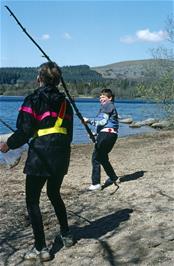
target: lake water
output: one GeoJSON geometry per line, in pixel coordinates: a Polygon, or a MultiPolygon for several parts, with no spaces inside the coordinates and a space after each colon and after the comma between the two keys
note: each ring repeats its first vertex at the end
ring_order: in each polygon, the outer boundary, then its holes
{"type": "MultiPolygon", "coordinates": [[[[148,118],[161,118],[166,117],[161,105],[147,102],[132,100],[119,100],[115,102],[118,113],[122,118],[132,117],[134,121],[139,121],[144,120],[148,118]]],[[[23,100],[23,97],[10,97],[0,96],[0,118],[8,124],[15,129],[16,121],[18,110],[23,100]]],[[[93,118],[97,113],[100,105],[98,99],[77,99],[75,102],[79,110],[84,117],[93,118]]],[[[74,135],[73,142],[74,144],[81,143],[89,143],[91,142],[84,127],[81,123],[78,117],[74,114],[74,135]]],[[[126,124],[120,123],[119,134],[120,137],[136,134],[142,134],[140,133],[150,132],[155,130],[147,126],[139,128],[131,128],[126,124]]],[[[0,122],[0,134],[10,133],[12,132],[1,123],[0,122]]]]}

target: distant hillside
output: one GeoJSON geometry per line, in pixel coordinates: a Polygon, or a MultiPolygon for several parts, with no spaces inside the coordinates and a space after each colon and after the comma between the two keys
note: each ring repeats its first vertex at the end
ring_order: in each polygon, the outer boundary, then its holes
{"type": "MultiPolygon", "coordinates": [[[[141,79],[141,80],[145,77],[147,69],[158,60],[150,59],[149,60],[145,60],[127,61],[110,64],[103,66],[94,67],[90,67],[87,65],[68,66],[64,66],[61,68],[65,81],[70,82],[74,81],[79,82],[100,81],[104,79],[108,79],[137,80],[141,79]]],[[[0,68],[0,84],[16,84],[34,81],[36,78],[37,72],[37,68],[29,67],[21,68],[23,67],[7,67],[5,68],[0,68]]]]}
{"type": "MultiPolygon", "coordinates": [[[[3,68],[0,68],[0,84],[21,84],[27,82],[32,82],[36,80],[37,72],[37,68],[31,67],[7,67],[3,68]]],[[[94,80],[101,80],[103,79],[101,74],[96,72],[95,70],[90,69],[90,67],[86,65],[79,65],[77,66],[65,66],[61,68],[63,75],[64,79],[68,82],[75,81],[80,82],[78,81],[88,82],[94,80]]]]}
{"type": "MultiPolygon", "coordinates": [[[[88,65],[66,66],[61,67],[64,79],[71,94],[75,97],[89,96],[94,97],[98,97],[102,88],[111,88],[117,97],[118,98],[130,98],[141,97],[141,93],[137,90],[137,86],[143,83],[143,86],[148,86],[152,81],[156,81],[168,71],[170,63],[171,69],[174,69],[174,62],[170,60],[151,59],[147,60],[141,60],[120,62],[98,67],[89,67],[88,65]]],[[[29,67],[22,68],[18,67],[0,68],[0,95],[27,95],[32,92],[34,88],[38,85],[36,84],[37,68],[29,67]]]]}
{"type": "Polygon", "coordinates": [[[116,79],[131,79],[135,80],[144,78],[146,71],[147,68],[157,60],[151,59],[147,59],[149,60],[144,60],[128,61],[120,62],[107,65],[103,66],[96,67],[90,68],[101,74],[103,78],[116,79]]]}

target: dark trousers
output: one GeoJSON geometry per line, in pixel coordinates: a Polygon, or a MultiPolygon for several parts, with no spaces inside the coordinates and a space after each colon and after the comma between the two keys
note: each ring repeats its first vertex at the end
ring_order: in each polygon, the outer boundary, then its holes
{"type": "Polygon", "coordinates": [[[54,176],[46,177],[27,175],[26,178],[26,202],[30,220],[33,230],[33,232],[35,240],[35,246],[37,250],[41,250],[42,248],[46,246],[44,230],[43,226],[42,217],[39,205],[39,202],[41,191],[46,181],[47,181],[47,194],[53,206],[60,225],[60,228],[61,232],[65,232],[69,230],[68,226],[66,209],[63,201],[60,194],[60,189],[63,179],[64,175],[58,176],[54,176]]]}
{"type": "Polygon", "coordinates": [[[109,177],[113,180],[117,180],[117,176],[110,162],[109,161],[108,153],[111,151],[117,139],[117,134],[104,132],[100,132],[97,137],[97,139],[94,150],[92,156],[92,183],[93,185],[100,184],[101,178],[101,169],[100,165],[102,165],[108,177],[109,177]]]}

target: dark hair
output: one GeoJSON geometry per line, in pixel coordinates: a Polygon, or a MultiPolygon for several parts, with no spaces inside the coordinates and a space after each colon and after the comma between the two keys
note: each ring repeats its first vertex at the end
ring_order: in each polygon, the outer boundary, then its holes
{"type": "Polygon", "coordinates": [[[113,103],[114,101],[115,95],[113,93],[111,89],[102,89],[101,94],[108,96],[106,97],[112,98],[113,103]]]}
{"type": "Polygon", "coordinates": [[[38,72],[39,72],[39,79],[46,85],[57,86],[60,82],[61,75],[61,71],[57,64],[54,62],[48,62],[40,65],[38,72]]]}

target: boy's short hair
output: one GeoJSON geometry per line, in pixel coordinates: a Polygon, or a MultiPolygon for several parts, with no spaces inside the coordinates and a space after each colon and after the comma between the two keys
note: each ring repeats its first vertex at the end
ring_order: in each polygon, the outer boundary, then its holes
{"type": "Polygon", "coordinates": [[[110,98],[112,98],[112,101],[114,101],[115,96],[112,91],[111,89],[102,89],[101,94],[105,95],[110,98]]]}

